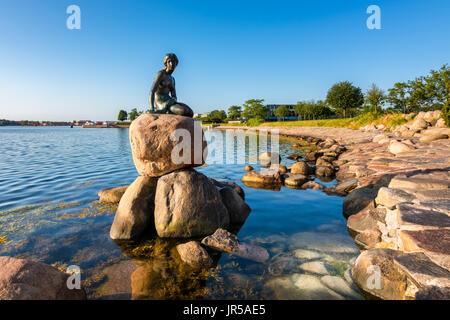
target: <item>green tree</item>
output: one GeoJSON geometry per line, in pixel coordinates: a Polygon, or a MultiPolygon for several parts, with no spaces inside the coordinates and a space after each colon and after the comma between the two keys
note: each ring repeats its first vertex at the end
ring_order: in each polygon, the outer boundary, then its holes
{"type": "Polygon", "coordinates": [[[290,114],[290,112],[287,106],[283,105],[281,105],[275,109],[274,114],[277,117],[282,117],[280,118],[288,117],[290,114]]]}
{"type": "Polygon", "coordinates": [[[403,82],[396,83],[393,88],[389,89],[389,93],[386,100],[391,104],[392,109],[405,113],[440,109],[444,107],[448,101],[450,89],[450,70],[448,65],[446,64],[438,70],[431,70],[429,75],[418,77],[405,83],[403,82]]]}
{"type": "Polygon", "coordinates": [[[381,113],[383,109],[382,110],[382,105],[384,104],[386,97],[383,91],[374,84],[372,84],[370,88],[367,92],[365,96],[364,107],[364,112],[381,113]]]}
{"type": "Polygon", "coordinates": [[[408,83],[399,82],[394,84],[394,87],[389,89],[388,91],[387,100],[395,111],[403,112],[404,114],[408,113],[408,107],[409,103],[408,98],[408,83]]]}
{"type": "Polygon", "coordinates": [[[327,96],[326,102],[334,108],[338,114],[342,114],[344,118],[349,114],[353,114],[357,112],[362,106],[364,101],[364,97],[362,93],[360,88],[353,86],[351,82],[345,81],[334,84],[329,90],[327,96]]]}
{"type": "Polygon", "coordinates": [[[443,107],[441,111],[441,118],[445,120],[444,121],[447,127],[450,127],[450,103],[448,100],[445,105],[443,107]]]}
{"type": "Polygon", "coordinates": [[[243,105],[244,109],[242,112],[242,116],[246,118],[247,119],[251,119],[253,118],[258,120],[259,121],[263,121],[267,116],[270,111],[269,107],[263,105],[264,100],[262,99],[251,99],[246,101],[243,105]]]}
{"type": "Polygon", "coordinates": [[[139,113],[136,108],[134,108],[130,111],[129,116],[130,121],[134,121],[139,115],[139,113]]]}
{"type": "Polygon", "coordinates": [[[210,122],[219,123],[223,122],[227,117],[226,112],[222,110],[212,110],[208,115],[208,119],[210,122]]]}
{"type": "Polygon", "coordinates": [[[240,106],[232,105],[234,106],[230,106],[228,110],[228,118],[231,120],[236,120],[240,118],[241,116],[242,110],[240,106]]]}
{"type": "Polygon", "coordinates": [[[320,119],[324,119],[329,117],[333,115],[333,112],[326,103],[325,101],[321,100],[320,100],[315,103],[314,112],[314,114],[315,118],[320,119]]]}
{"type": "Polygon", "coordinates": [[[306,106],[306,102],[304,101],[299,101],[295,106],[294,104],[293,110],[294,108],[294,113],[298,116],[303,120],[306,118],[306,113],[307,111],[306,106]]]}
{"type": "Polygon", "coordinates": [[[118,119],[119,121],[123,121],[127,120],[128,116],[128,113],[124,110],[120,110],[118,115],[118,119]]]}
{"type": "Polygon", "coordinates": [[[426,94],[429,100],[430,106],[434,109],[440,109],[449,103],[450,91],[450,69],[447,63],[438,70],[431,70],[429,76],[424,78],[425,84],[425,88],[426,94]]]}

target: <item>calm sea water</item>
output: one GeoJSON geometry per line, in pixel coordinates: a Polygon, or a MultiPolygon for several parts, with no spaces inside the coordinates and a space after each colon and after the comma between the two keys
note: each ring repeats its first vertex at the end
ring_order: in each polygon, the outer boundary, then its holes
{"type": "MultiPolygon", "coordinates": [[[[90,129],[58,127],[0,127],[0,254],[41,261],[65,270],[70,264],[81,267],[83,283],[91,299],[161,299],[174,298],[227,299],[331,299],[336,298],[355,299],[360,298],[359,294],[336,293],[323,285],[318,274],[304,270],[301,265],[311,260],[327,263],[331,276],[342,277],[359,252],[346,230],[346,222],[342,215],[342,198],[328,195],[320,191],[283,188],[277,191],[248,188],[241,183],[245,164],[209,165],[196,169],[210,177],[236,182],[243,187],[252,212],[238,234],[239,239],[267,248],[271,258],[267,263],[257,263],[224,253],[215,257],[216,267],[207,271],[193,270],[180,261],[175,248],[176,242],[157,239],[146,239],[138,243],[116,243],[109,238],[109,229],[114,218],[115,206],[98,202],[97,192],[102,189],[131,183],[138,175],[134,167],[129,146],[128,129],[90,129]]],[[[293,140],[281,139],[280,149],[284,164],[288,165],[293,162],[285,159],[288,154],[303,151],[292,147],[293,140]]],[[[250,158],[258,156],[250,153],[250,158]]]]}

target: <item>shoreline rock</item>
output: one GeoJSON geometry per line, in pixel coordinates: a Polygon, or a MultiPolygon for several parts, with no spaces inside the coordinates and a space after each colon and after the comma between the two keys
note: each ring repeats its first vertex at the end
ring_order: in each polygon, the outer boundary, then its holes
{"type": "Polygon", "coordinates": [[[19,259],[5,256],[0,256],[0,300],[86,300],[86,294],[84,289],[68,289],[67,282],[69,275],[51,266],[38,262],[23,259],[19,259]]]}

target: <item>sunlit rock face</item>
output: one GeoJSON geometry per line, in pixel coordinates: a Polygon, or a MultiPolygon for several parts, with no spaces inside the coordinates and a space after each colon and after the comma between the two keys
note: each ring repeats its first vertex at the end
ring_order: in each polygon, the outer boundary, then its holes
{"type": "Polygon", "coordinates": [[[155,225],[158,236],[163,237],[187,238],[207,235],[211,234],[218,228],[227,228],[230,223],[230,215],[222,200],[221,196],[216,186],[204,175],[193,170],[180,170],[164,176],[159,179],[156,191],[155,202],[155,225]]]}
{"type": "Polygon", "coordinates": [[[154,234],[154,221],[153,217],[155,193],[158,179],[150,177],[143,177],[141,176],[136,179],[126,190],[120,201],[110,232],[110,237],[116,240],[120,239],[125,240],[135,239],[139,237],[145,232],[149,234],[154,234]]]}
{"type": "Polygon", "coordinates": [[[86,299],[86,295],[84,289],[68,289],[67,282],[69,275],[60,271],[53,267],[42,263],[8,257],[0,257],[0,300],[82,300],[86,299]]]}
{"type": "Polygon", "coordinates": [[[143,176],[158,177],[181,168],[200,166],[204,164],[207,156],[207,144],[200,124],[191,118],[181,116],[165,114],[143,114],[136,119],[132,123],[129,130],[129,136],[133,160],[139,174],[143,176]],[[179,161],[173,157],[173,153],[177,156],[181,156],[179,161]],[[182,151],[183,146],[186,148],[182,151]],[[179,136],[181,133],[181,140],[179,136]]]}

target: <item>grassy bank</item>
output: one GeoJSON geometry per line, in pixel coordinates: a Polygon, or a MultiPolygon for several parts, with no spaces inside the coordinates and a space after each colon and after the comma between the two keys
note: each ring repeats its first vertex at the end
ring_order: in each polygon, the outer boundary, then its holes
{"type": "Polygon", "coordinates": [[[341,128],[339,127],[357,129],[364,126],[371,124],[377,125],[382,124],[386,125],[388,127],[394,127],[405,123],[408,121],[404,114],[388,114],[382,115],[370,114],[366,114],[354,118],[340,119],[307,120],[297,121],[269,122],[265,122],[259,126],[274,127],[334,127],[341,128]]]}

